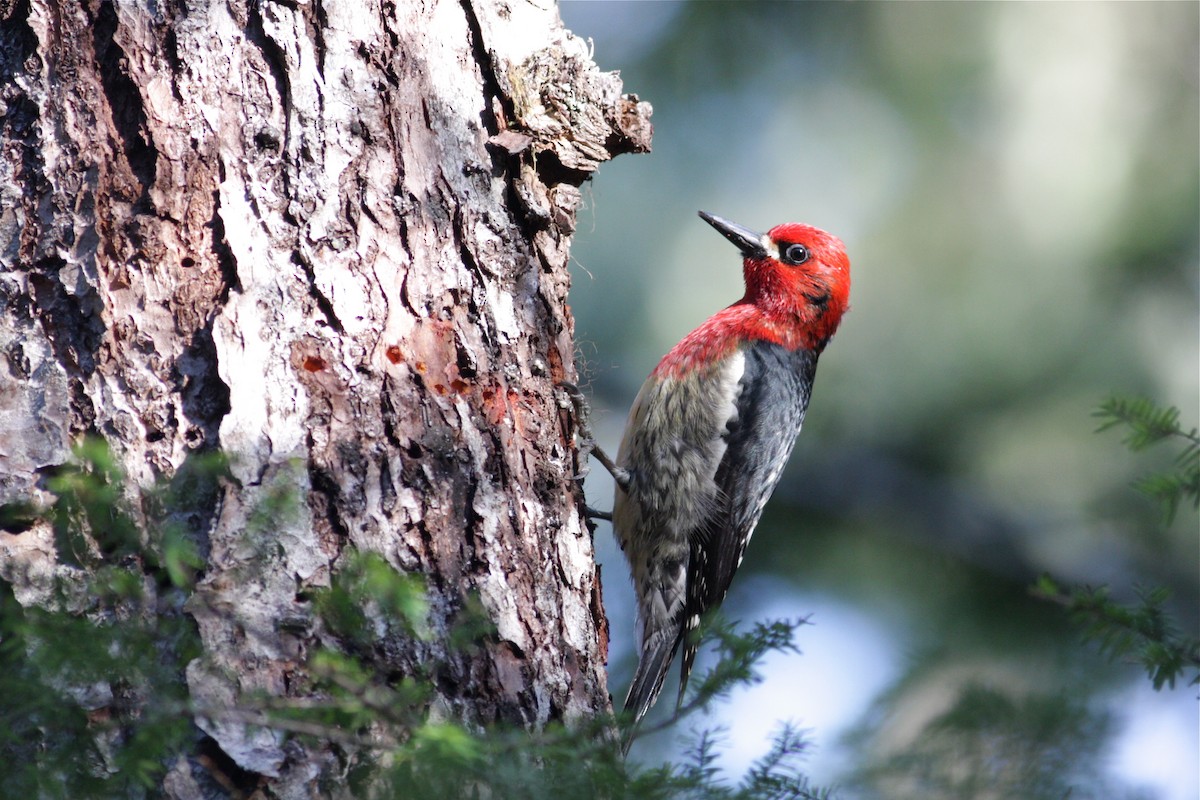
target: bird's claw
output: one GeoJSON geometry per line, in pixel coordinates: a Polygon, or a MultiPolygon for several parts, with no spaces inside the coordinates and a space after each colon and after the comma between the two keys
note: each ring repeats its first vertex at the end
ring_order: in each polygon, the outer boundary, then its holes
{"type": "Polygon", "coordinates": [[[591,519],[598,519],[612,522],[612,513],[596,509],[590,506],[584,506],[585,515],[591,519]]]}
{"type": "MultiPolygon", "coordinates": [[[[590,406],[582,391],[573,383],[562,381],[556,385],[563,389],[575,410],[578,446],[581,459],[586,462],[589,456],[594,456],[607,470],[622,490],[627,490],[630,482],[628,470],[618,466],[597,443],[590,425],[590,406]]],[[[576,480],[582,479],[591,470],[586,466],[575,476],[576,480]]]]}
{"type": "Polygon", "coordinates": [[[594,438],[590,426],[590,406],[581,389],[573,383],[561,380],[556,386],[563,389],[575,412],[578,437],[582,440],[580,449],[584,450],[583,443],[585,442],[589,447],[594,445],[594,438]]]}

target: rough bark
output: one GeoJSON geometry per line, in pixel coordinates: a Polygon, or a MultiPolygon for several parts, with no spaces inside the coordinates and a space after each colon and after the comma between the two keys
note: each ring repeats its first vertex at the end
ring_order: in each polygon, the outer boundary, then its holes
{"type": "MultiPolygon", "coordinates": [[[[40,477],[68,459],[69,445],[87,433],[108,438],[133,483],[143,487],[182,475],[193,458],[219,448],[231,457],[231,476],[183,515],[207,562],[187,609],[198,626],[205,652],[186,671],[197,704],[225,705],[254,690],[282,696],[302,691],[306,654],[330,641],[306,599],[353,549],[379,552],[395,567],[429,581],[431,638],[382,641],[376,655],[397,677],[435,665],[436,707],[452,717],[483,723],[504,719],[532,726],[604,711],[606,632],[590,537],[580,513],[571,412],[554,387],[574,374],[566,260],[583,180],[616,153],[649,149],[649,109],[592,64],[585,44],[562,29],[554,4],[496,0],[139,2],[0,0],[0,505],[46,501],[40,477]],[[471,597],[478,598],[497,632],[471,653],[448,648],[446,635],[471,597]],[[247,542],[254,515],[282,485],[300,491],[301,507],[271,521],[269,549],[247,542]]],[[[300,796],[335,765],[328,751],[283,741],[270,731],[197,716],[197,725],[242,769],[268,777],[274,794],[300,796]]],[[[0,572],[22,604],[45,602],[50,578],[70,573],[45,522],[24,530],[0,531],[0,572]]],[[[168,793],[185,797],[192,778],[173,773],[168,793]]]]}

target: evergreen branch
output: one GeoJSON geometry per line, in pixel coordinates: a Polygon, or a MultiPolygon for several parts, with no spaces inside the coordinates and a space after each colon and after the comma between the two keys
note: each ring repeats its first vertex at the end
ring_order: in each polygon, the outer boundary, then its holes
{"type": "Polygon", "coordinates": [[[1114,659],[1130,656],[1145,669],[1155,689],[1159,690],[1165,685],[1174,688],[1176,680],[1187,670],[1194,670],[1188,685],[1200,684],[1200,639],[1179,635],[1163,607],[1170,594],[1165,588],[1139,592],[1141,602],[1137,605],[1122,605],[1110,599],[1108,588],[1078,587],[1066,592],[1051,577],[1043,576],[1031,591],[1034,596],[1054,603],[1064,608],[1084,629],[1084,638],[1098,642],[1100,649],[1114,659]]]}
{"type": "Polygon", "coordinates": [[[1125,443],[1134,451],[1138,451],[1171,437],[1181,438],[1195,446],[1200,444],[1200,431],[1194,428],[1188,433],[1179,424],[1180,410],[1174,407],[1160,408],[1147,398],[1141,397],[1132,398],[1111,396],[1092,415],[1102,421],[1096,432],[1105,431],[1122,424],[1128,427],[1125,443]]]}
{"type": "Polygon", "coordinates": [[[1128,430],[1123,441],[1130,450],[1136,452],[1170,439],[1180,441],[1183,447],[1175,460],[1175,471],[1149,474],[1133,483],[1136,490],[1158,503],[1162,511],[1164,523],[1168,525],[1174,521],[1181,499],[1190,499],[1193,508],[1200,508],[1200,430],[1193,428],[1188,432],[1179,423],[1180,410],[1173,407],[1160,408],[1147,398],[1128,398],[1111,396],[1092,415],[1102,421],[1096,432],[1105,431],[1117,426],[1125,426],[1128,430]]]}
{"type": "Polygon", "coordinates": [[[714,700],[725,697],[737,686],[756,684],[762,679],[755,669],[765,655],[774,651],[798,651],[793,642],[795,631],[809,622],[807,617],[796,620],[778,620],[767,623],[756,623],[749,634],[735,634],[731,625],[718,615],[705,620],[698,632],[701,637],[713,636],[720,657],[717,663],[696,681],[687,701],[679,704],[670,716],[655,724],[639,726],[630,738],[634,740],[674,727],[685,718],[709,707],[714,700]]]}

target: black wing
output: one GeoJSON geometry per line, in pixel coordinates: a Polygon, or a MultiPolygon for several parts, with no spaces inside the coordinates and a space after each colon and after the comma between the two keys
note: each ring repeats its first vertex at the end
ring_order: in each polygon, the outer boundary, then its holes
{"type": "Polygon", "coordinates": [[[799,432],[810,397],[818,353],[803,349],[792,351],[774,343],[759,342],[747,347],[737,417],[728,426],[726,451],[714,478],[721,492],[721,505],[708,526],[692,537],[679,698],[681,702],[699,643],[690,634],[704,613],[722,602],[761,514],[782,473],[799,432]]]}

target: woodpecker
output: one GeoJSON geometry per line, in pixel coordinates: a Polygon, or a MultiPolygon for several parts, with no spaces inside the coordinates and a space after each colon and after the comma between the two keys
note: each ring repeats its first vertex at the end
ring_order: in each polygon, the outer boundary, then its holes
{"type": "Polygon", "coordinates": [[[743,256],[744,296],[685,336],[657,365],[634,400],[615,464],[600,450],[593,451],[618,483],[611,517],[615,534],[630,565],[637,598],[639,661],[624,707],[636,724],[656,701],[676,652],[683,647],[679,694],[681,703],[699,643],[689,636],[705,612],[722,603],[756,525],[791,453],[809,402],[818,359],[848,307],[850,265],[841,240],[819,229],[797,223],[781,224],[762,234],[701,210],[698,215],[736,246],[743,256]]]}

